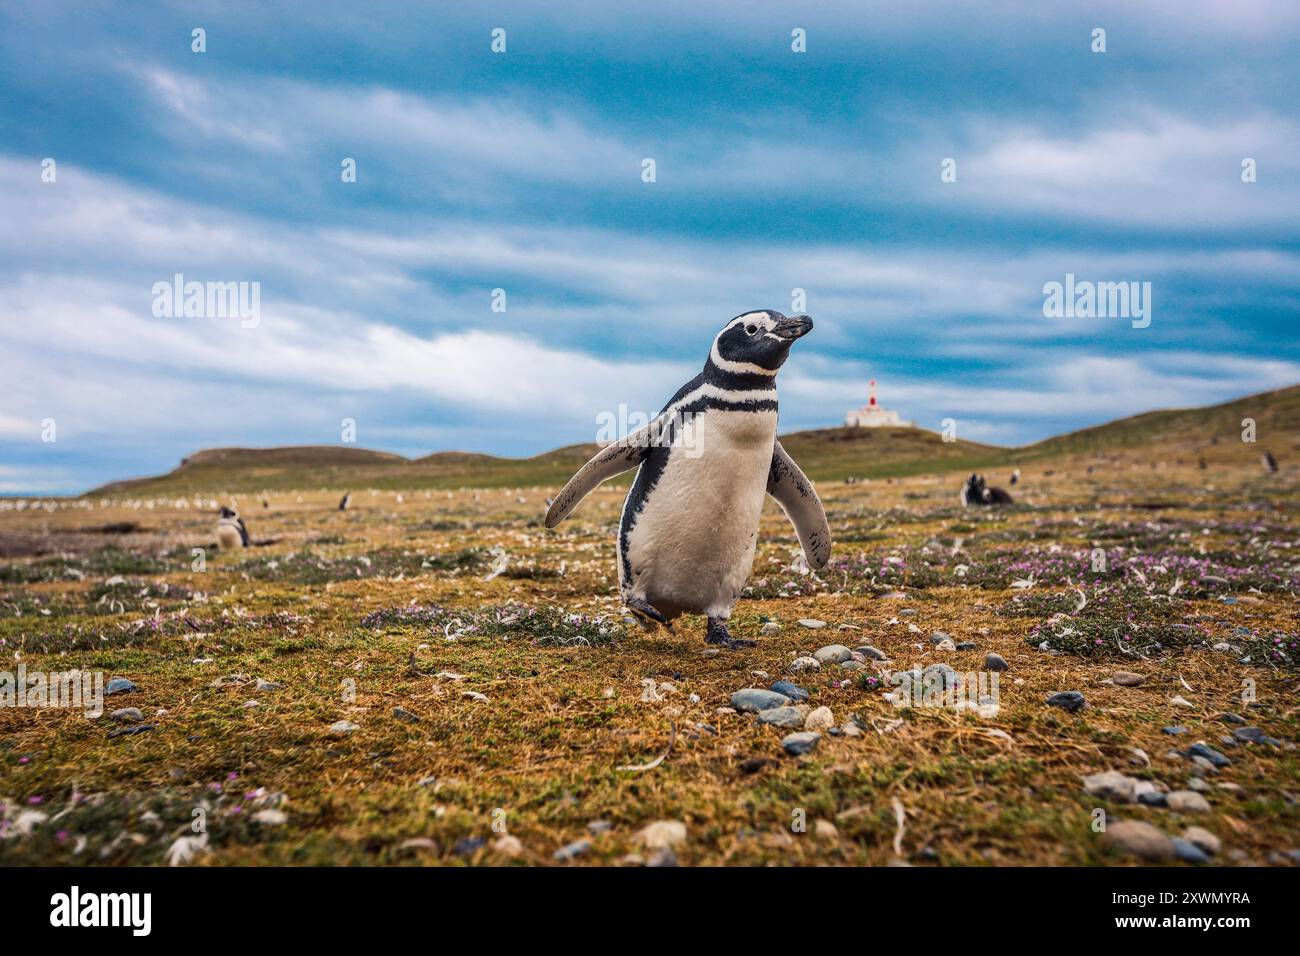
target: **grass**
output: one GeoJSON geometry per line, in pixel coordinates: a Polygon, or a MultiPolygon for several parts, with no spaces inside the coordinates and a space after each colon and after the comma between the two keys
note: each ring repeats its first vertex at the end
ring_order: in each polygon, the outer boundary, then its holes
{"type": "Polygon", "coordinates": [[[49,542],[49,549],[0,563],[0,653],[36,672],[77,668],[131,678],[139,690],[108,698],[106,708],[139,707],[152,730],[109,737],[119,722],[64,709],[0,708],[0,863],[164,865],[188,847],[190,864],[553,865],[557,848],[586,837],[592,847],[568,865],[633,863],[651,856],[636,835],[654,820],[684,821],[689,837],[675,852],[682,864],[978,865],[1119,863],[1091,828],[1093,808],[1152,822],[1175,835],[1194,822],[1225,841],[1220,862],[1274,864],[1300,832],[1297,691],[1297,477],[1293,470],[1263,480],[1254,462],[1215,471],[1210,491],[1197,464],[1086,471],[1086,458],[1058,458],[1026,470],[1010,511],[961,510],[953,504],[965,461],[957,451],[927,472],[820,486],[837,542],[829,572],[804,574],[790,527],[769,504],[748,592],[735,611],[733,631],[760,644],[743,652],[708,652],[700,618],[682,618],[672,633],[626,624],[614,585],[613,533],[622,499],[618,489],[600,490],[554,533],[537,525],[553,486],[412,491],[357,487],[345,513],[331,490],[287,489],[242,504],[256,547],[236,554],[214,551],[212,515],[171,498],[146,509],[135,491],[49,511],[0,511],[0,540],[49,542]],[[1224,750],[1233,763],[1208,779],[1212,812],[1195,817],[1147,806],[1109,806],[1082,791],[1081,776],[1110,768],[1183,789],[1193,765],[1176,751],[1199,739],[1224,750]],[[784,756],[780,731],[727,709],[732,691],[791,678],[860,736],[827,736],[807,758],[784,756]],[[988,651],[1006,658],[997,715],[981,717],[947,708],[896,708],[886,698],[892,672],[944,662],[960,673],[982,672],[988,651]],[[879,647],[891,662],[858,670],[792,671],[794,660],[828,643],[879,647]],[[1223,745],[1225,711],[1240,714],[1285,745],[1223,745]],[[1075,715],[1044,705],[1049,694],[1081,690],[1090,706],[1075,715]],[[141,521],[106,544],[89,529],[141,521]],[[938,630],[973,648],[941,651],[929,638],[938,630]],[[521,843],[517,856],[496,849],[502,826],[521,843]],[[1117,669],[1145,675],[1138,688],[1110,683],[1117,669]],[[906,814],[897,857],[895,800],[906,814]],[[193,547],[206,549],[205,571],[191,565],[193,547]],[[1158,494],[1178,504],[1153,511],[1145,507],[1158,494]],[[1105,571],[1092,571],[1093,549],[1104,549],[1105,571]],[[1174,723],[1190,731],[1176,740],[1161,730],[1174,723]]]}

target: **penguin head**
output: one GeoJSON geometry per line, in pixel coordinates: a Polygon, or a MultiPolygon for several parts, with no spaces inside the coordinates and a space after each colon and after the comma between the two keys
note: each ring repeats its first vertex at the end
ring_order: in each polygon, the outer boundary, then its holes
{"type": "Polygon", "coordinates": [[[236,511],[228,507],[223,506],[220,510],[220,517],[225,518],[234,518],[238,516],[236,511]]]}
{"type": "Polygon", "coordinates": [[[787,317],[773,310],[760,310],[741,314],[730,321],[716,336],[710,354],[711,363],[726,371],[774,375],[787,358],[792,343],[813,329],[813,321],[806,315],[787,317]]]}

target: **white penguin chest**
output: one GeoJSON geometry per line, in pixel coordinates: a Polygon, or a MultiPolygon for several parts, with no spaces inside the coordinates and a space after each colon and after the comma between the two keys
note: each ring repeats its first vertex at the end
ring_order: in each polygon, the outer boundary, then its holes
{"type": "Polygon", "coordinates": [[[643,594],[662,612],[671,616],[684,612],[709,612],[731,607],[751,569],[775,439],[777,413],[710,409],[693,417],[679,447],[673,448],[661,475],[637,514],[624,516],[632,522],[627,542],[633,590],[643,594]]]}

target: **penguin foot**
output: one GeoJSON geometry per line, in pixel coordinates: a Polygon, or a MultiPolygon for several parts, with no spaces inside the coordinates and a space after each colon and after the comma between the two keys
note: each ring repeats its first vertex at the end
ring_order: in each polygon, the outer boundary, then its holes
{"type": "Polygon", "coordinates": [[[717,618],[709,618],[706,635],[706,643],[721,645],[733,650],[758,646],[755,640],[738,639],[730,636],[724,620],[717,618]]]}
{"type": "Polygon", "coordinates": [[[655,623],[663,626],[672,633],[672,622],[645,600],[634,598],[625,598],[624,603],[631,613],[644,624],[655,623]]]}

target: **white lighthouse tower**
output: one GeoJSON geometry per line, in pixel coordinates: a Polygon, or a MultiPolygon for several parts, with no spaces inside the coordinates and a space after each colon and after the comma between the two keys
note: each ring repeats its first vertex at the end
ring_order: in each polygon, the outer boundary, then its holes
{"type": "Polygon", "coordinates": [[[873,378],[869,383],[869,400],[867,405],[847,413],[845,420],[845,426],[866,428],[879,427],[913,427],[913,422],[902,420],[898,412],[884,408],[877,403],[877,381],[873,378]]]}

